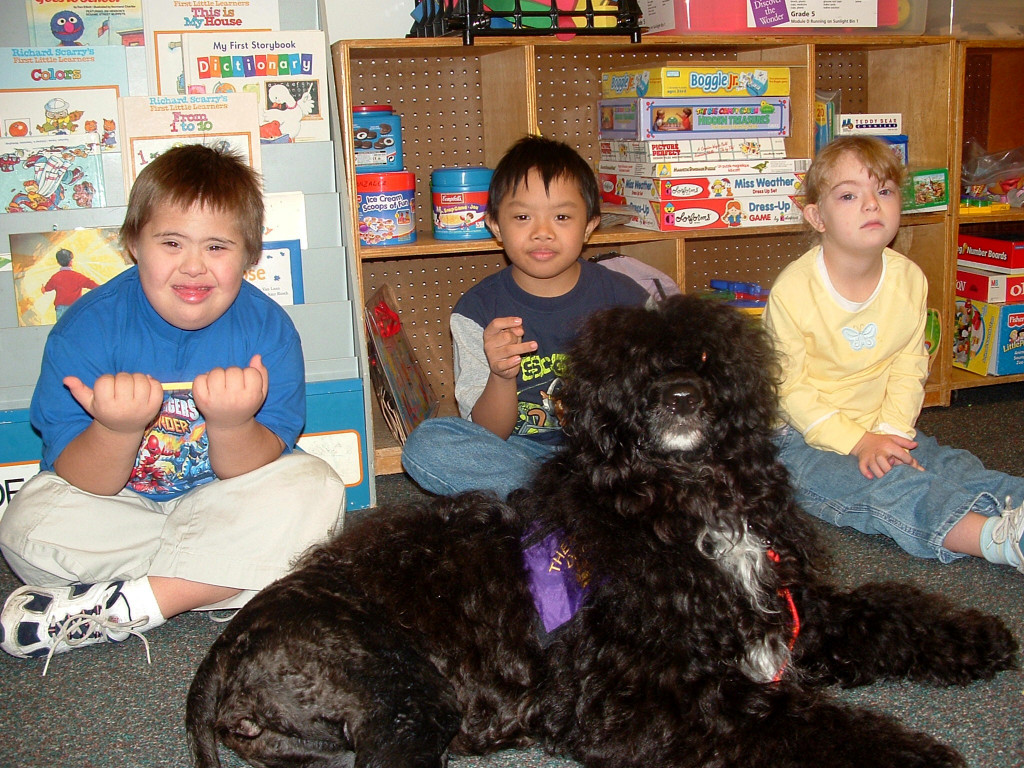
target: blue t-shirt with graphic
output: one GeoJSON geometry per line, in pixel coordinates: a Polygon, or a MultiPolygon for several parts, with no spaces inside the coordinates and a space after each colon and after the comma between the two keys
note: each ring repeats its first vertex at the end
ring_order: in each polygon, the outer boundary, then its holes
{"type": "Polygon", "coordinates": [[[137,268],[132,267],[75,302],[52,329],[45,346],[41,370],[30,408],[31,424],[42,434],[43,450],[40,468],[48,472],[67,445],[93,421],[62,383],[65,376],[74,375],[91,388],[100,375],[122,372],[149,374],[166,386],[161,411],[145,434],[127,488],[156,500],[171,499],[215,478],[210,465],[205,422],[192,400],[191,383],[196,376],[218,367],[247,367],[253,355],[260,354],[269,378],[268,396],[255,419],[279,437],[289,451],[296,443],[305,420],[305,390],[304,365],[300,338],[285,310],[252,285],[243,282],[238,296],[222,316],[205,328],[192,331],[179,329],[163,320],[146,299],[139,281],[137,268]]]}
{"type": "Polygon", "coordinates": [[[516,284],[510,269],[506,268],[486,278],[465,293],[453,308],[452,323],[456,376],[456,397],[462,417],[468,417],[487,380],[489,368],[483,349],[483,330],[494,318],[514,316],[523,318],[524,339],[537,342],[537,351],[523,358],[517,379],[518,418],[512,433],[548,444],[558,444],[562,439],[559,391],[564,381],[567,348],[584,320],[595,311],[613,306],[643,304],[649,296],[644,288],[630,278],[589,261],[580,260],[581,270],[576,286],[566,294],[556,297],[540,297],[526,292],[516,284]]]}

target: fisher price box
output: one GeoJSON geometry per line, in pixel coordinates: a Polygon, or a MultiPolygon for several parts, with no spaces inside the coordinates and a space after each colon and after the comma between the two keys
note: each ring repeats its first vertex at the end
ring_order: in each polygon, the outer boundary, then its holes
{"type": "Polygon", "coordinates": [[[992,304],[957,297],[953,331],[953,366],[982,375],[1010,375],[1024,372],[1024,304],[992,304]]]}

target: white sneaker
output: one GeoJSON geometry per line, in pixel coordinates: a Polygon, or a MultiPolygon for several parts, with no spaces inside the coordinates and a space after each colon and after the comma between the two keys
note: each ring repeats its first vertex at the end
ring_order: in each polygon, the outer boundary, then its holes
{"type": "Polygon", "coordinates": [[[121,590],[123,581],[89,585],[79,584],[53,588],[24,586],[11,593],[0,614],[0,647],[7,653],[20,658],[47,657],[44,675],[54,654],[101,642],[120,642],[133,635],[142,639],[149,657],[148,643],[138,630],[150,620],[148,616],[132,617],[130,607],[121,590]]]}
{"type": "Polygon", "coordinates": [[[1002,546],[1008,542],[1011,550],[1015,553],[1018,559],[1017,571],[1024,573],[1024,554],[1021,547],[1021,540],[1024,536],[1024,500],[1017,508],[1010,508],[1011,500],[1008,496],[1005,503],[1004,509],[999,519],[995,524],[992,530],[992,539],[995,544],[1002,546]]]}

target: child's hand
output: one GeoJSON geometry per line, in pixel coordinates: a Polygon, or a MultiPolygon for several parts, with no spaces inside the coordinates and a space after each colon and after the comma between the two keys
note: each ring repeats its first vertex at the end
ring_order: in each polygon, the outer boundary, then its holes
{"type": "Polygon", "coordinates": [[[537,343],[533,341],[521,342],[524,333],[521,317],[504,317],[493,319],[483,331],[483,347],[492,373],[501,378],[508,379],[515,379],[518,373],[522,355],[537,350],[537,343]]]}
{"type": "Polygon", "coordinates": [[[868,479],[883,477],[895,464],[905,464],[919,470],[924,469],[912,455],[910,451],[917,446],[917,442],[901,436],[896,435],[867,432],[854,447],[850,454],[857,457],[860,471],[868,479]]]}
{"type": "Polygon", "coordinates": [[[193,385],[193,400],[209,426],[230,428],[244,424],[254,417],[264,402],[268,391],[268,373],[261,359],[261,354],[253,355],[247,368],[234,367],[213,369],[207,373],[196,376],[193,385]]]}
{"type": "Polygon", "coordinates": [[[84,408],[95,421],[112,432],[126,434],[141,433],[153,422],[160,410],[163,400],[162,384],[147,374],[122,372],[115,374],[105,374],[96,379],[92,388],[88,387],[78,377],[66,376],[63,382],[77,402],[84,408]]]}

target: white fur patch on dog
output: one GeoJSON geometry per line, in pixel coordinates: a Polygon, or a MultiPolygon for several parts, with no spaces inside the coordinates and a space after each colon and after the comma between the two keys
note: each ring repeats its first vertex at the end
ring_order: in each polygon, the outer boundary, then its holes
{"type": "MultiPolygon", "coordinates": [[[[746,531],[737,539],[731,538],[725,532],[708,528],[696,543],[705,552],[704,542],[709,542],[711,546],[711,555],[727,573],[731,575],[748,595],[754,608],[764,613],[777,612],[764,584],[764,575],[771,565],[767,555],[767,545],[750,531],[746,531]]],[[[791,651],[781,637],[776,634],[766,636],[748,648],[740,664],[742,670],[752,679],[769,683],[788,663],[791,651]]]]}
{"type": "Polygon", "coordinates": [[[698,446],[703,438],[702,433],[698,430],[693,430],[684,433],[668,434],[664,435],[661,441],[663,449],[670,451],[688,451],[698,446]]]}

